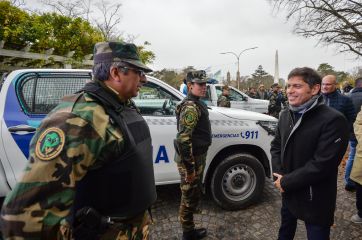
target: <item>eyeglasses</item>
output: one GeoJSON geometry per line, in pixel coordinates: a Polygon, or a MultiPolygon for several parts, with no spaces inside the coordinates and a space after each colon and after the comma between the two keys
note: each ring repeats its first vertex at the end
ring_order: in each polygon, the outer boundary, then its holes
{"type": "Polygon", "coordinates": [[[142,70],[133,68],[125,67],[121,67],[118,69],[121,69],[125,74],[130,70],[132,70],[133,71],[141,77],[144,77],[145,76],[145,72],[142,70]]]}
{"type": "Polygon", "coordinates": [[[143,70],[135,69],[130,69],[132,70],[141,77],[144,77],[145,76],[145,72],[143,70]]]}

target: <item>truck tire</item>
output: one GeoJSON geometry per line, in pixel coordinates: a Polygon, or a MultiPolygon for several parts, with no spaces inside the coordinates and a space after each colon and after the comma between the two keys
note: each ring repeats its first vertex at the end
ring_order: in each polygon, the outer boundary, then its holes
{"type": "Polygon", "coordinates": [[[246,207],[258,200],[263,190],[265,182],[265,173],[262,164],[253,155],[241,153],[237,153],[229,156],[219,163],[212,174],[210,189],[211,191],[212,197],[217,204],[222,208],[226,210],[238,210],[246,207]]]}

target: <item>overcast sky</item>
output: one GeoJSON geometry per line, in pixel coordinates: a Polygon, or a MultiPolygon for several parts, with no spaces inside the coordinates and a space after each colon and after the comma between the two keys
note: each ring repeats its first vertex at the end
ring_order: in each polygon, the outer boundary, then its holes
{"type": "MultiPolygon", "coordinates": [[[[153,44],[147,48],[156,53],[156,58],[151,67],[155,70],[160,70],[164,68],[173,68],[180,69],[187,66],[193,66],[198,69],[204,69],[210,67],[213,73],[221,69],[224,76],[228,70],[234,77],[237,69],[236,57],[229,54],[223,56],[219,53],[231,51],[238,54],[244,49],[257,46],[257,49],[244,52],[240,58],[240,69],[241,75],[249,75],[254,72],[258,65],[262,65],[267,72],[274,75],[274,62],[276,49],[279,53],[279,65],[280,77],[284,78],[295,67],[307,66],[317,68],[320,63],[329,63],[337,70],[350,71],[353,67],[362,65],[362,60],[355,60],[353,56],[346,54],[338,54],[335,50],[335,46],[324,47],[316,45],[318,39],[306,39],[292,33],[293,22],[286,22],[284,13],[272,14],[272,8],[267,0],[134,0],[112,0],[122,3],[122,19],[119,29],[127,34],[132,34],[138,36],[134,43],[138,44],[147,41],[153,44]]],[[[27,4],[32,4],[40,0],[26,0],[27,4]]]]}

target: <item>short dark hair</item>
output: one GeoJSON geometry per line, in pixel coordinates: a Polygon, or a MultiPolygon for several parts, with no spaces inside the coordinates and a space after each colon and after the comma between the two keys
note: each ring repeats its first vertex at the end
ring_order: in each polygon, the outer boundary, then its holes
{"type": "Polygon", "coordinates": [[[313,69],[308,67],[304,67],[300,68],[296,68],[291,71],[288,76],[288,80],[289,79],[293,77],[297,77],[298,76],[302,78],[304,82],[306,82],[309,86],[311,88],[315,85],[319,84],[320,86],[322,81],[322,80],[320,75],[313,69]]]}
{"type": "Polygon", "coordinates": [[[362,77],[358,77],[355,81],[355,87],[362,87],[362,77]]]}

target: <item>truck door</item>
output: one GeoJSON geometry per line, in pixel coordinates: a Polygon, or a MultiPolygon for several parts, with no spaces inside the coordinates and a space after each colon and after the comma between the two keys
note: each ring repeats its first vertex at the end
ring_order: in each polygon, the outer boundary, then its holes
{"type": "Polygon", "coordinates": [[[251,110],[251,104],[248,103],[248,96],[245,96],[239,92],[232,88],[230,88],[229,92],[230,94],[231,109],[232,108],[237,108],[245,110],[251,110]]]}
{"type": "Polygon", "coordinates": [[[177,167],[174,161],[174,156],[175,152],[173,142],[177,132],[175,111],[176,109],[176,104],[181,101],[165,88],[156,84],[149,80],[149,82],[142,87],[138,96],[133,99],[136,105],[149,126],[152,138],[153,156],[155,179],[156,183],[164,183],[179,182],[179,177],[177,167]]]}
{"type": "MultiPolygon", "coordinates": [[[[231,108],[237,108],[245,110],[250,110],[252,109],[251,104],[248,103],[248,99],[249,97],[245,95],[245,97],[243,94],[232,87],[229,87],[229,95],[231,106],[231,108]]],[[[222,94],[222,86],[215,86],[215,87],[217,98],[222,94]]]]}
{"type": "MultiPolygon", "coordinates": [[[[77,72],[67,72],[63,71],[55,72],[36,72],[20,71],[11,81],[8,85],[1,122],[1,135],[5,157],[1,158],[9,185],[13,187],[23,171],[26,164],[26,160],[29,155],[29,145],[30,141],[41,121],[60,101],[63,96],[76,92],[84,86],[85,82],[91,78],[89,71],[77,72]]],[[[15,75],[11,75],[7,78],[9,79],[15,75]]],[[[7,90],[4,87],[3,91],[7,90]]]]}

